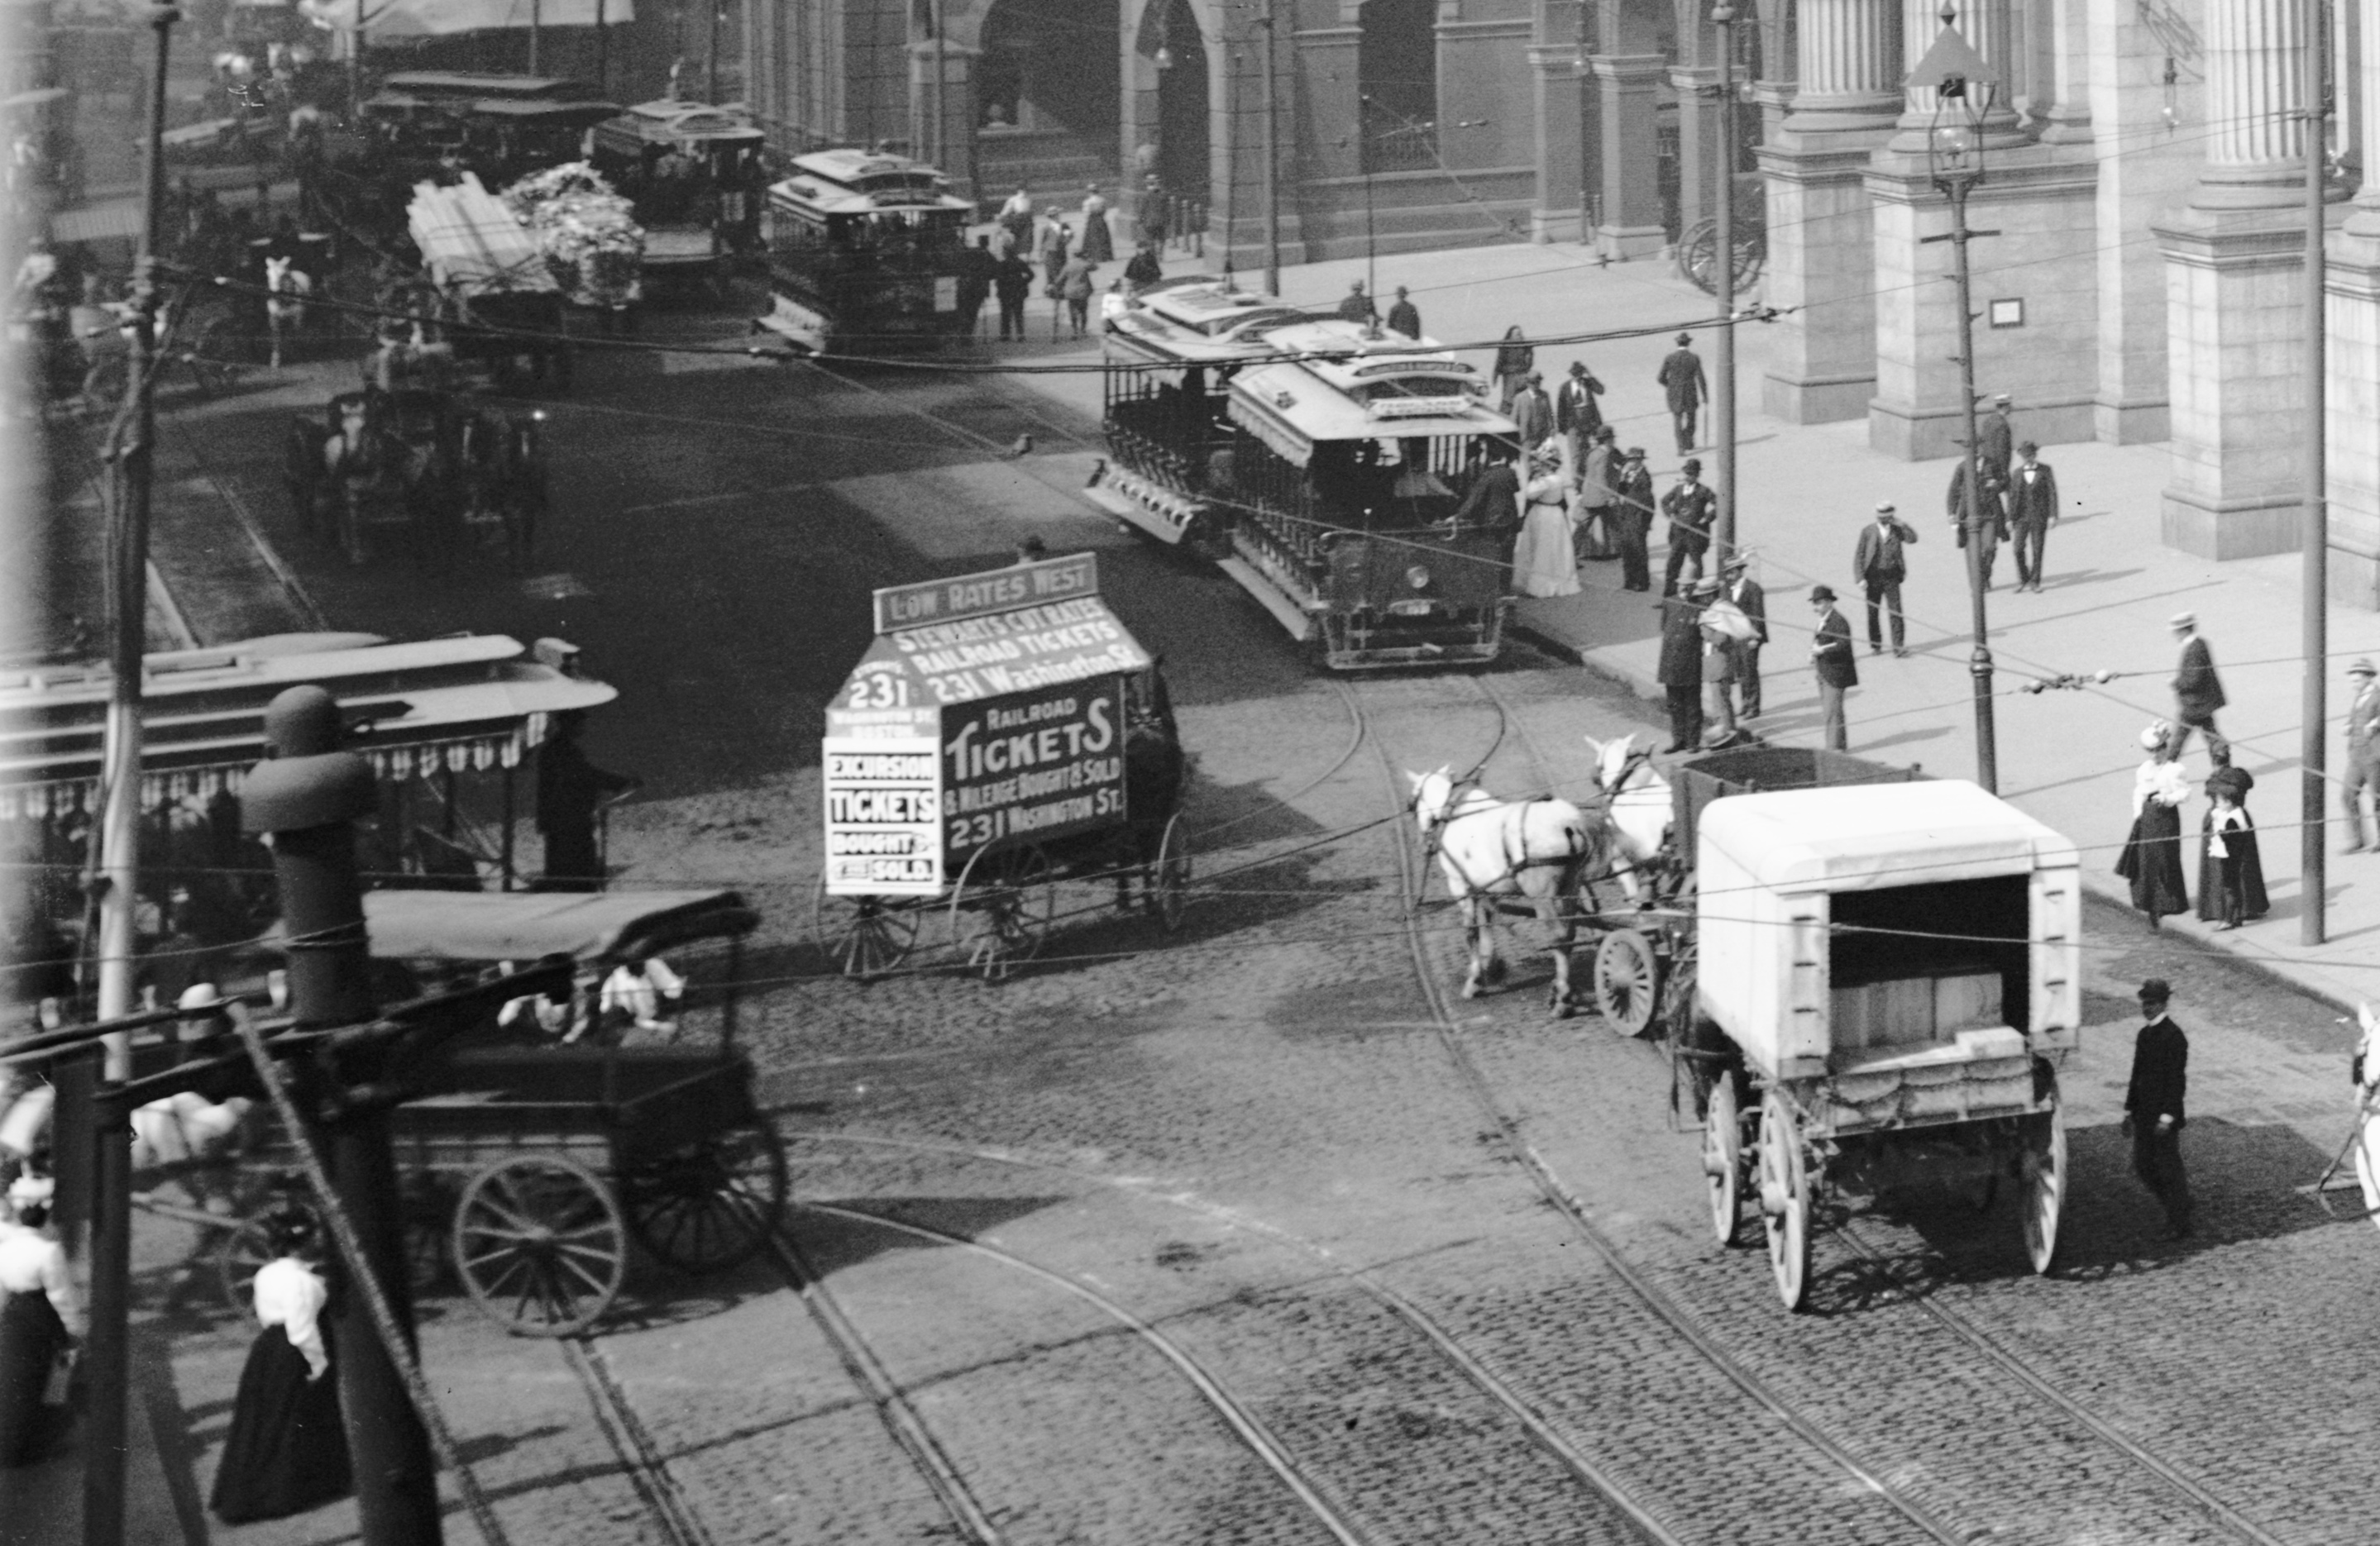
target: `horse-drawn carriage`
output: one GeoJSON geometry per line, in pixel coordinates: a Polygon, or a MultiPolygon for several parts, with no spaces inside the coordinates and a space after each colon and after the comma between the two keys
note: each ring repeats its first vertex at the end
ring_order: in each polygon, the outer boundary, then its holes
{"type": "Polygon", "coordinates": [[[1681,765],[1670,788],[1622,743],[1608,755],[1598,779],[1614,804],[1633,799],[1641,816],[1659,795],[1672,803],[1668,841],[1645,867],[1638,906],[1603,913],[1595,973],[1597,1002],[1615,1028],[1634,1035],[1657,1021],[1705,1122],[1703,1153],[1716,1239],[1732,1245],[1747,1193],[1760,1213],[1779,1298],[1798,1310],[1808,1289],[1813,1208],[1830,1180],[1876,1190],[1919,1179],[1974,1180],[1987,1198],[2004,1175],[2022,1186],[2025,1250],[2036,1273],[2052,1270],[2067,1177],[2057,1069],[2080,1044],[2079,859],[2070,840],[1977,787],[1816,750],[1761,746],[1707,755],[1681,765]]]}
{"type": "Polygon", "coordinates": [[[385,536],[401,541],[425,567],[441,571],[467,553],[494,554],[513,574],[524,571],[546,502],[546,477],[541,446],[542,411],[510,412],[433,388],[406,387],[389,392],[369,387],[333,398],[322,413],[298,415],[285,442],[285,479],[293,505],[315,532],[337,545],[352,564],[362,564],[385,536]]]}
{"type": "Polygon", "coordinates": [[[504,203],[468,171],[456,185],[416,184],[407,211],[407,229],[421,260],[419,273],[400,278],[383,291],[379,309],[398,323],[388,341],[407,347],[417,341],[401,336],[407,328],[420,342],[439,347],[446,363],[459,368],[483,370],[504,384],[526,380],[566,389],[572,366],[565,293],[537,240],[504,203]]]}
{"type": "Polygon", "coordinates": [[[826,855],[814,902],[817,940],[844,974],[867,979],[892,971],[910,956],[929,917],[947,916],[957,960],[990,982],[1002,979],[1041,948],[1066,889],[1071,915],[1110,888],[1120,911],[1138,902],[1169,932],[1180,924],[1192,864],[1181,807],[1185,763],[1166,688],[1154,661],[1099,598],[1095,556],[1087,553],[875,592],[877,639],[829,708],[823,759],[826,855]]]}
{"type": "MultiPolygon", "coordinates": [[[[392,1113],[392,1129],[417,1292],[456,1279],[484,1313],[514,1334],[554,1337],[583,1332],[605,1313],[625,1284],[632,1238],[661,1264],[698,1276],[727,1269],[759,1250],[777,1223],[788,1190],[783,1146],[753,1101],[750,1063],[735,1046],[738,943],[758,920],[734,892],[476,894],[407,890],[367,893],[364,914],[376,960],[435,974],[473,973],[496,961],[572,960],[579,979],[562,1018],[574,1039],[549,1039],[533,1012],[467,1035],[434,1057],[421,1077],[422,1092],[392,1113]],[[681,1030],[668,1040],[625,1045],[601,1025],[602,984],[614,969],[718,941],[728,948],[717,1008],[717,1037],[705,1046],[681,1030]]],[[[193,1219],[230,1226],[216,1253],[223,1287],[244,1309],[247,1285],[269,1252],[271,1214],[313,1208],[302,1190],[288,1136],[260,1104],[237,1159],[242,1213],[193,1219]]],[[[152,1209],[188,1215],[149,1197],[152,1209]]]]}

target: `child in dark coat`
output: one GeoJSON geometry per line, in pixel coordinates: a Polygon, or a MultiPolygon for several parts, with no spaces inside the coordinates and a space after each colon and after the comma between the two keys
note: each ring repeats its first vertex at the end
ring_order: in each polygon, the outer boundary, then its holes
{"type": "Polygon", "coordinates": [[[2219,929],[2233,929],[2269,912],[2269,901],[2262,871],[2255,828],[2244,807],[2245,796],[2254,782],[2251,775],[2234,766],[2225,766],[2209,777],[2204,789],[2214,806],[2203,819],[2197,915],[2203,920],[2216,923],[2219,929]]]}

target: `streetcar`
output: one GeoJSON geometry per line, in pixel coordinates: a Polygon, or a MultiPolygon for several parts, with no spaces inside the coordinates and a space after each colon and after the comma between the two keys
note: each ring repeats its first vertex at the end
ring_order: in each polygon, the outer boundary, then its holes
{"type": "Polygon", "coordinates": [[[898,155],[842,148],[795,157],[791,175],[767,190],[767,244],[771,310],[754,323],[810,353],[855,352],[936,345],[971,333],[974,317],[962,313],[959,298],[974,204],[951,193],[947,177],[931,166],[898,155]]]}
{"type": "Polygon", "coordinates": [[[719,288],[735,256],[759,248],[764,135],[741,103],[718,106],[664,99],[631,106],[624,115],[596,126],[592,146],[593,162],[621,193],[630,199],[646,235],[642,267],[648,279],[687,274],[719,288]]]}
{"type": "Polygon", "coordinates": [[[1707,754],[1672,767],[1673,784],[1640,757],[1598,779],[1609,798],[1667,791],[1674,813],[1664,855],[1645,866],[1655,893],[1639,907],[1598,915],[1594,991],[1606,1020],[1631,1036],[1658,1024],[1705,1120],[1702,1163],[1716,1241],[1735,1245],[1747,1199],[1759,1216],[1778,1294],[1791,1310],[1806,1302],[1815,1203],[1831,1185],[1871,1193],[1919,1182],[1971,1183],[1987,1204],[2004,1178],[2019,1185],[2025,1254],[2036,1274],[2054,1270],[2068,1175],[2058,1071],[2081,1043],[2080,876],[2072,841],[1975,785],[1815,749],[1760,746],[1707,754]]]}

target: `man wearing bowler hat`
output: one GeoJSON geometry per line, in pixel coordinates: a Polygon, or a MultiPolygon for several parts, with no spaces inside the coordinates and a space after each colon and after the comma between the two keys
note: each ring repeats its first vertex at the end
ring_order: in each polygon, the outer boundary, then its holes
{"type": "Polygon", "coordinates": [[[1676,336],[1677,347],[1666,356],[1656,380],[1665,389],[1667,405],[1672,415],[1679,453],[1683,454],[1693,450],[1697,442],[1696,428],[1700,406],[1709,393],[1708,381],[1699,356],[1693,352],[1693,335],[1682,332],[1676,336]]]}
{"type": "Polygon", "coordinates": [[[2179,1142],[2183,1125],[2188,1049],[2187,1036],[2167,1015],[2171,988],[2163,978],[2148,978],[2137,991],[2143,1024],[2137,1034],[2121,1130],[2132,1141],[2134,1174],[2163,1206],[2170,1238],[2182,1238],[2192,1232],[2192,1204],[2179,1142]]]}
{"type": "Polygon", "coordinates": [[[1741,717],[1748,721],[1761,715],[1761,681],[1759,673],[1759,652],[1768,640],[1766,623],[1765,589],[1748,574],[1753,550],[1738,549],[1728,556],[1722,567],[1725,598],[1733,603],[1752,626],[1753,637],[1736,642],[1734,653],[1735,682],[1739,696],[1741,717]]]}
{"type": "Polygon", "coordinates": [[[2342,771],[2341,792],[2349,836],[2346,852],[2359,852],[2366,848],[2362,794],[2369,787],[2380,798],[2380,686],[2375,686],[2375,669],[2370,658],[2359,658],[2348,669],[2352,693],[2347,718],[2347,760],[2342,771]]]}
{"type": "Polygon", "coordinates": [[[1670,522],[1668,530],[1670,551],[1665,573],[1664,596],[1678,593],[1681,570],[1691,563],[1698,575],[1705,564],[1716,514],[1716,494],[1699,480],[1701,463],[1691,456],[1681,466],[1681,481],[1661,497],[1661,510],[1670,522]]]}
{"type": "Polygon", "coordinates": [[[1614,500],[1609,519],[1611,534],[1622,563],[1622,589],[1640,592],[1649,591],[1648,537],[1656,499],[1645,447],[1630,447],[1614,479],[1614,500]]]}
{"type": "Polygon", "coordinates": [[[1683,586],[1666,595],[1658,604],[1661,613],[1662,632],[1657,679],[1665,690],[1672,736],[1664,753],[1692,752],[1700,746],[1705,727],[1702,702],[1704,643],[1700,622],[1702,602],[1694,597],[1700,585],[1698,571],[1689,562],[1683,586]]]}
{"type": "Polygon", "coordinates": [[[1830,587],[1822,584],[1812,587],[1810,599],[1818,621],[1812,641],[1811,656],[1821,703],[1824,743],[1829,750],[1847,751],[1846,690],[1857,684],[1856,662],[1850,624],[1835,606],[1837,597],[1830,587]]]}

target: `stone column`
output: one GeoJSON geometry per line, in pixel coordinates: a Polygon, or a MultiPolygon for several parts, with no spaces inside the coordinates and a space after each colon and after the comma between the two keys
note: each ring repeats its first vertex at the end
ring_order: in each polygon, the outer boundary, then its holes
{"type": "Polygon", "coordinates": [[[2300,158],[2304,125],[2290,115],[2302,103],[2301,0],[2208,0],[2205,18],[2207,151],[2186,207],[2155,226],[2167,273],[2171,478],[2161,503],[2165,542],[2206,559],[2228,560],[2297,550],[2302,501],[2298,447],[2307,405],[2299,365],[2305,339],[2299,274],[2304,253],[2300,158]]]}
{"type": "MultiPolygon", "coordinates": [[[[2150,443],[2169,438],[2167,274],[2164,258],[2153,244],[2137,239],[2157,220],[2184,202],[2199,169],[2207,106],[2197,60],[2177,60],[2176,81],[2169,93],[2164,80],[2165,45],[2143,25],[2131,0],[2087,0],[2084,69],[2091,133],[2108,149],[2100,158],[2096,199],[2098,322],[2094,429],[2097,440],[2111,444],[2150,443]]],[[[2058,136],[2064,94],[2064,87],[2045,139],[2058,136]]]]}
{"type": "MultiPolygon", "coordinates": [[[[2030,138],[2010,105],[2022,75],[2013,55],[2009,0],[1968,0],[1960,6],[1950,24],[1983,58],[1998,78],[1995,98],[1983,125],[1987,143],[1994,146],[2030,138]]],[[[1939,0],[1900,0],[1905,54],[1902,76],[1921,60],[1943,29],[1939,0]]],[[[1935,91],[1908,88],[1893,149],[1922,154],[1937,102],[1935,91]]]]}
{"type": "Polygon", "coordinates": [[[2336,73],[2344,80],[2350,69],[2360,76],[2362,110],[2357,127],[2364,170],[2364,185],[2340,228],[2329,236],[2327,421],[2331,549],[2328,571],[2332,599],[2367,609],[2380,607],[2380,27],[2366,18],[2351,37],[2358,57],[2339,59],[2336,73]]]}
{"type": "Polygon", "coordinates": [[[1872,152],[1888,139],[1900,106],[1901,25],[1898,0],[1803,0],[1798,11],[1797,90],[1790,109],[1761,148],[1770,236],[1766,298],[1784,311],[1763,386],[1764,409],[1794,424],[1828,422],[1862,417],[1876,386],[1875,227],[1864,177],[1872,152]]]}
{"type": "MultiPolygon", "coordinates": [[[[939,168],[952,179],[953,192],[963,198],[978,198],[975,132],[979,112],[975,97],[974,65],[980,52],[946,40],[941,46],[941,87],[939,98],[946,157],[939,168]]],[[[931,41],[910,43],[910,86],[914,150],[918,159],[931,159],[935,138],[931,121],[936,96],[933,84],[938,50],[931,41]]]]}
{"type": "Polygon", "coordinates": [[[1681,236],[1701,220],[1715,217],[1720,164],[1714,159],[1720,132],[1720,113],[1716,92],[1719,73],[1715,66],[1673,66],[1666,72],[1675,96],[1679,136],[1678,224],[1681,236]]]}
{"type": "Polygon", "coordinates": [[[2091,136],[2089,0],[2051,0],[2048,21],[2052,79],[2048,83],[2049,103],[2039,137],[2046,143],[2089,143],[2091,136]]]}
{"type": "Polygon", "coordinates": [[[1536,187],[1531,230],[1532,239],[1538,242],[1582,240],[1584,213],[1581,208],[1581,60],[1576,42],[1533,44],[1527,52],[1534,91],[1536,187]]]}
{"type": "Polygon", "coordinates": [[[1667,63],[1659,54],[1597,55],[1591,62],[1597,77],[1602,111],[1603,199],[1598,241],[1607,253],[1621,260],[1658,254],[1668,239],[1662,224],[1658,175],[1657,115],[1659,88],[1668,72],[1667,63]]]}

